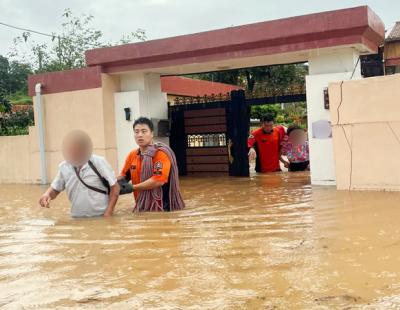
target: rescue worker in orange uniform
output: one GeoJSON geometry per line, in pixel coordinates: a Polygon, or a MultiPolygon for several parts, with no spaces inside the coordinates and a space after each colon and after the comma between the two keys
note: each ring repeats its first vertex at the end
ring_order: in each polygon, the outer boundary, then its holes
{"type": "Polygon", "coordinates": [[[258,172],[265,173],[281,171],[280,165],[280,161],[284,162],[281,156],[281,145],[285,137],[285,129],[281,126],[274,126],[274,118],[272,114],[267,114],[262,119],[261,128],[254,130],[248,138],[249,156],[249,160],[252,161],[256,158],[256,165],[255,170],[258,172]]]}
{"type": "Polygon", "coordinates": [[[134,121],[133,127],[135,140],[139,148],[131,151],[127,157],[124,165],[118,178],[120,180],[124,179],[132,182],[133,190],[136,203],[134,210],[138,212],[155,211],[172,211],[184,209],[184,204],[179,189],[178,170],[175,156],[172,150],[165,144],[153,142],[153,136],[154,126],[149,118],[141,117],[134,121]]]}

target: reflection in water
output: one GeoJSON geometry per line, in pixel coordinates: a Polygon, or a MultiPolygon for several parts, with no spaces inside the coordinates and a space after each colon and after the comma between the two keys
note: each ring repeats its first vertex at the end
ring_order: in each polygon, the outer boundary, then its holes
{"type": "Polygon", "coordinates": [[[257,175],[250,178],[188,178],[182,180],[183,194],[187,203],[187,209],[176,213],[154,214],[131,214],[131,197],[121,197],[115,217],[106,219],[73,220],[69,218],[69,206],[65,196],[53,202],[50,209],[38,209],[36,202],[43,189],[38,186],[2,185],[0,191],[0,309],[50,309],[67,307],[89,309],[127,309],[140,308],[163,309],[340,309],[383,309],[400,307],[400,226],[398,222],[398,202],[400,193],[339,192],[331,188],[309,186],[308,174],[295,174],[257,175]]]}

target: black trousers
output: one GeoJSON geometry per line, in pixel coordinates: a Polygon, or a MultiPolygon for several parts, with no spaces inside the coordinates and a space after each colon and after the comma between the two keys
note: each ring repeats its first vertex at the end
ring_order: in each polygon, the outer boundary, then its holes
{"type": "Polygon", "coordinates": [[[309,161],[306,161],[304,162],[290,163],[289,167],[289,171],[291,172],[300,171],[305,171],[308,167],[309,165],[309,161]]]}

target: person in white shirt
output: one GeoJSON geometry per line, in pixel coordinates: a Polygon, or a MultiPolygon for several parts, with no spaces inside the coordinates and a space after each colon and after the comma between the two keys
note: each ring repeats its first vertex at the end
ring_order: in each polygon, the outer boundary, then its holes
{"type": "Polygon", "coordinates": [[[65,190],[71,204],[71,217],[85,217],[108,216],[112,215],[119,196],[120,189],[115,176],[114,172],[109,164],[103,157],[92,154],[92,142],[89,136],[83,131],[73,131],[66,136],[63,142],[63,155],[65,160],[60,163],[58,173],[51,185],[41,197],[39,201],[39,206],[48,208],[50,205],[50,201],[55,199],[59,193],[65,190]]]}

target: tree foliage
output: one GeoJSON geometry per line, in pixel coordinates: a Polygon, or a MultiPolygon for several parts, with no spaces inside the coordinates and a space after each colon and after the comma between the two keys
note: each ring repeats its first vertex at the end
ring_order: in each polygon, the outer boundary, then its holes
{"type": "Polygon", "coordinates": [[[302,127],[307,127],[307,114],[306,103],[301,102],[299,103],[287,103],[282,105],[280,104],[274,104],[251,106],[251,119],[261,119],[264,115],[269,114],[274,115],[276,122],[287,126],[291,124],[296,124],[302,127]]]}
{"type": "Polygon", "coordinates": [[[27,77],[32,71],[31,67],[29,64],[16,61],[12,61],[10,62],[7,58],[0,55],[0,90],[4,95],[8,95],[16,92],[21,91],[27,92],[27,77]]]}
{"type": "Polygon", "coordinates": [[[21,111],[9,113],[0,113],[0,136],[20,135],[27,134],[29,126],[32,126],[34,123],[33,109],[29,109],[28,111],[21,111]]]}
{"type": "MultiPolygon", "coordinates": [[[[66,9],[62,15],[63,19],[60,34],[52,33],[50,43],[38,43],[33,40],[31,33],[25,32],[20,36],[14,39],[14,43],[15,47],[10,54],[11,57],[21,58],[29,62],[34,69],[35,73],[44,72],[58,71],[84,67],[85,65],[85,51],[91,49],[109,46],[113,45],[104,40],[103,32],[92,27],[92,23],[94,19],[93,15],[84,14],[76,17],[70,9],[66,9]],[[28,53],[21,52],[28,43],[28,53]]],[[[128,34],[123,35],[121,39],[113,44],[121,44],[131,43],[135,41],[144,41],[146,38],[145,30],[139,28],[135,31],[128,34]]]]}
{"type": "MultiPolygon", "coordinates": [[[[12,112],[12,103],[25,104],[32,104],[31,98],[28,96],[27,83],[28,75],[32,73],[37,73],[66,70],[85,67],[85,50],[113,45],[109,42],[106,42],[102,32],[92,27],[94,16],[84,14],[80,16],[75,16],[70,9],[66,9],[62,15],[63,19],[60,33],[54,33],[50,35],[49,42],[45,43],[39,43],[34,40],[32,32],[24,32],[19,36],[14,39],[14,46],[7,58],[0,55],[0,135],[9,135],[26,134],[30,125],[34,123],[33,112],[31,109],[27,111],[12,112]]],[[[120,41],[113,44],[125,44],[137,41],[144,41],[146,38],[146,33],[142,28],[123,36],[120,41]]]]}
{"type": "Polygon", "coordinates": [[[300,89],[305,89],[305,76],[308,72],[308,68],[306,64],[285,64],[283,65],[278,65],[239,69],[230,70],[188,75],[188,77],[193,78],[236,85],[244,87],[248,93],[257,93],[262,94],[266,93],[272,96],[286,93],[290,89],[296,87],[300,89]]]}
{"type": "Polygon", "coordinates": [[[4,93],[0,92],[0,114],[3,113],[8,113],[10,112],[12,107],[10,102],[7,97],[6,97],[4,93]]]}

